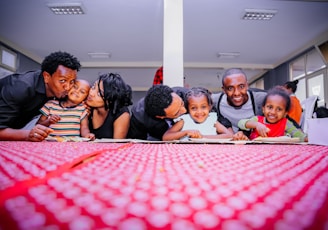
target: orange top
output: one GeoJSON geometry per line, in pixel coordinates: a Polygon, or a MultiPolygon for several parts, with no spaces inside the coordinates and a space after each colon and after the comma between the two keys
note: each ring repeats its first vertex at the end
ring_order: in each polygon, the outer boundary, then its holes
{"type": "Polygon", "coordinates": [[[290,117],[295,120],[298,124],[300,124],[302,112],[302,108],[300,102],[296,96],[292,95],[290,97],[291,101],[291,105],[290,109],[288,113],[289,117],[290,117]]]}

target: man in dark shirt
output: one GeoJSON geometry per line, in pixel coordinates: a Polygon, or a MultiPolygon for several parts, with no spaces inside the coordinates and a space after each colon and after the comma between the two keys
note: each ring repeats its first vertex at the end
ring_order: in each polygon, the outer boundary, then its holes
{"type": "Polygon", "coordinates": [[[169,127],[171,120],[187,112],[184,106],[183,96],[186,89],[181,87],[177,87],[171,88],[165,85],[153,85],[147,92],[146,96],[138,101],[136,105],[132,107],[131,114],[130,126],[128,136],[128,138],[148,140],[162,140],[162,137],[169,127]]]}
{"type": "Polygon", "coordinates": [[[32,71],[21,74],[13,74],[0,79],[0,140],[23,141],[40,141],[44,140],[52,130],[49,128],[41,125],[37,125],[30,130],[23,130],[22,128],[35,116],[39,114],[39,110],[47,100],[55,98],[60,99],[65,98],[68,92],[73,85],[77,76],[77,72],[81,66],[77,58],[68,53],[59,51],[52,53],[45,58],[41,65],[41,71],[32,71]]]}

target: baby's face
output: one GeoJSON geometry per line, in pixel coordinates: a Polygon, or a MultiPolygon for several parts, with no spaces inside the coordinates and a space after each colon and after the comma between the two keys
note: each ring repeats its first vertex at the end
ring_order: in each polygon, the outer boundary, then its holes
{"type": "Polygon", "coordinates": [[[73,86],[69,92],[68,95],[68,99],[73,102],[77,104],[81,103],[83,101],[87,98],[88,94],[89,94],[90,86],[88,82],[83,80],[76,80],[75,84],[73,86]]]}

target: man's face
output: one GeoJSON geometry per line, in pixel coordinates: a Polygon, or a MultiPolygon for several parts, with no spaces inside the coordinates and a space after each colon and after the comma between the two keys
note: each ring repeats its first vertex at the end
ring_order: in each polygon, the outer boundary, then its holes
{"type": "Polygon", "coordinates": [[[51,76],[48,72],[43,72],[44,82],[45,80],[46,86],[46,95],[49,97],[55,97],[59,99],[64,98],[67,96],[69,90],[71,89],[75,82],[77,75],[77,71],[66,67],[61,65],[59,65],[56,71],[51,76]]]}
{"type": "Polygon", "coordinates": [[[246,77],[242,74],[232,74],[234,75],[227,76],[224,80],[222,90],[226,93],[228,102],[231,106],[237,107],[241,106],[247,102],[248,100],[248,96],[247,92],[248,88],[248,85],[246,77]]]}
{"type": "Polygon", "coordinates": [[[178,117],[183,114],[187,112],[183,101],[180,96],[179,97],[176,93],[172,93],[172,103],[164,110],[166,114],[165,118],[173,119],[178,117]]]}

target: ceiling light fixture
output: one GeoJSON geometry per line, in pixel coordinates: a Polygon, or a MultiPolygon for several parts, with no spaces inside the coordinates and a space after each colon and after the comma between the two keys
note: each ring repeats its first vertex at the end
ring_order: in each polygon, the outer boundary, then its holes
{"type": "Polygon", "coordinates": [[[88,53],[88,54],[90,58],[99,59],[107,59],[111,57],[111,54],[109,53],[101,52],[103,53],[98,52],[94,52],[92,53],[88,53]]]}
{"type": "Polygon", "coordinates": [[[277,10],[258,9],[245,9],[245,13],[242,18],[242,19],[247,20],[271,20],[273,16],[277,13],[277,10]]]}
{"type": "Polygon", "coordinates": [[[218,52],[217,55],[218,58],[235,58],[241,55],[240,54],[239,52],[218,52]]]}
{"type": "Polygon", "coordinates": [[[59,15],[78,15],[85,14],[85,10],[83,8],[82,3],[81,3],[75,2],[77,3],[51,3],[47,4],[47,5],[54,14],[59,15]]]}

